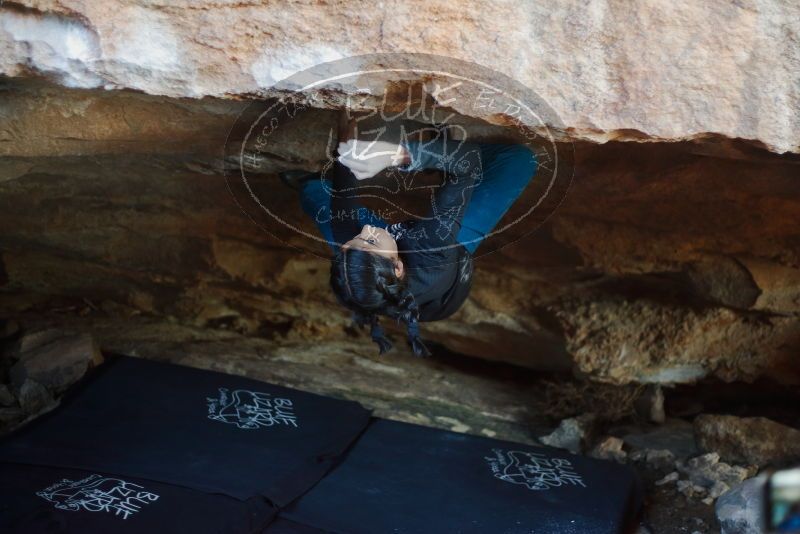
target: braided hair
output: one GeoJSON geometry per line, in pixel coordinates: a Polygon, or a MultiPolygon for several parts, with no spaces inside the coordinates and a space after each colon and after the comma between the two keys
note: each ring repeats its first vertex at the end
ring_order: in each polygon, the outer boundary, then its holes
{"type": "Polygon", "coordinates": [[[358,249],[347,249],[341,248],[332,260],[330,276],[331,287],[339,302],[352,311],[355,324],[361,327],[369,325],[372,339],[379,347],[380,355],[392,348],[391,340],[385,335],[379,323],[378,313],[406,323],[408,343],[417,356],[428,356],[430,352],[421,339],[418,325],[419,311],[413,295],[409,290],[405,278],[398,277],[395,273],[394,264],[389,258],[358,249]]]}

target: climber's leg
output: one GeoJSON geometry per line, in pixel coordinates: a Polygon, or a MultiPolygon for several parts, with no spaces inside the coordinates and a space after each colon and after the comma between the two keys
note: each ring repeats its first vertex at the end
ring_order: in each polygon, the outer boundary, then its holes
{"type": "MultiPolygon", "coordinates": [[[[330,203],[330,192],[333,184],[330,180],[315,178],[304,182],[300,189],[300,200],[303,211],[312,218],[333,251],[336,252],[336,245],[331,224],[332,217],[336,215],[331,213],[330,203]]],[[[387,228],[387,222],[368,208],[359,205],[356,216],[360,226],[367,224],[383,228],[387,228]]]]}
{"type": "Polygon", "coordinates": [[[537,171],[538,164],[535,153],[523,144],[481,144],[481,153],[483,176],[480,182],[475,186],[468,206],[462,221],[462,227],[457,237],[458,241],[472,254],[482,241],[492,230],[524,190],[537,171]]]}

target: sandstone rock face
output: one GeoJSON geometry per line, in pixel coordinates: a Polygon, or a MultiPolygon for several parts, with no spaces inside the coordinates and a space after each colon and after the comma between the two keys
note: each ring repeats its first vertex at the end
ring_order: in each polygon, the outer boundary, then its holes
{"type": "Polygon", "coordinates": [[[580,454],[594,438],[594,430],[597,423],[596,418],[593,414],[587,414],[576,417],[563,420],[555,431],[548,435],[541,437],[539,441],[545,445],[553,447],[565,449],[575,454],[580,454]]]}
{"type": "Polygon", "coordinates": [[[16,425],[32,419],[57,406],[62,394],[82,377],[91,368],[102,363],[103,357],[96,342],[89,334],[52,328],[41,328],[24,331],[17,336],[18,325],[14,324],[14,336],[19,339],[0,339],[0,417],[0,434],[12,430],[16,425]]]}
{"type": "Polygon", "coordinates": [[[748,316],[722,307],[708,308],[700,311],[643,300],[631,301],[617,295],[608,300],[598,295],[595,301],[580,301],[574,307],[568,303],[557,312],[573,335],[568,338],[568,347],[575,358],[578,368],[588,375],[604,376],[612,381],[623,382],[633,375],[637,381],[653,383],[673,383],[690,382],[707,376],[712,368],[719,377],[731,379],[746,376],[757,376],[762,363],[757,360],[762,356],[773,362],[790,362],[790,352],[785,349],[785,343],[793,343],[797,334],[797,319],[776,317],[763,324],[754,324],[748,316]]]}
{"type": "Polygon", "coordinates": [[[4,384],[0,384],[0,406],[6,407],[13,406],[16,402],[15,398],[8,386],[4,384]]]}
{"type": "Polygon", "coordinates": [[[716,453],[709,453],[691,459],[687,461],[680,461],[676,463],[679,472],[685,476],[686,480],[680,480],[676,483],[683,488],[683,493],[690,497],[695,496],[702,497],[708,505],[732,487],[737,485],[755,474],[755,469],[732,465],[720,461],[720,456],[716,453]]]}
{"type": "MultiPolygon", "coordinates": [[[[580,376],[613,384],[691,382],[709,377],[746,381],[762,376],[799,383],[800,323],[800,187],[797,156],[780,152],[800,152],[798,7],[777,1],[644,3],[636,11],[615,2],[568,2],[546,7],[500,1],[489,10],[482,3],[386,2],[381,10],[349,3],[265,5],[219,2],[58,1],[4,2],[0,7],[0,73],[13,77],[0,79],[0,281],[9,292],[82,299],[107,312],[166,316],[197,327],[226,328],[279,343],[340,343],[358,335],[328,289],[326,256],[298,253],[296,235],[261,230],[236,206],[223,177],[225,139],[250,97],[268,97],[271,84],[305,67],[351,55],[396,50],[441,54],[490,66],[534,89],[561,119],[550,127],[560,143],[574,142],[576,179],[553,218],[526,238],[477,259],[473,293],[460,311],[448,320],[422,326],[434,348],[539,369],[577,372],[580,376]]],[[[302,217],[295,192],[278,186],[277,170],[320,167],[328,128],[351,88],[345,87],[316,104],[271,150],[258,184],[285,216],[314,231],[302,217]]],[[[505,123],[474,109],[464,117],[488,131],[505,123]]],[[[386,324],[397,339],[404,333],[386,324]]]]}
{"type": "Polygon", "coordinates": [[[36,414],[53,402],[53,398],[45,387],[41,384],[33,380],[25,380],[19,389],[17,396],[20,406],[24,412],[31,414],[36,414]]]}
{"type": "Polygon", "coordinates": [[[704,504],[709,505],[713,504],[716,499],[754,475],[756,471],[755,467],[746,468],[721,462],[718,453],[708,453],[688,459],[676,459],[668,450],[661,450],[648,450],[646,455],[641,451],[630,456],[632,460],[642,462],[654,469],[662,471],[674,469],[660,479],[654,482],[655,486],[666,486],[674,483],[674,489],[688,499],[700,501],[704,504]]]}
{"type": "MultiPolygon", "coordinates": [[[[800,343],[800,230],[795,223],[800,205],[795,161],[736,145],[742,159],[734,159],[731,152],[710,156],[696,143],[666,145],[612,144],[576,146],[576,180],[561,207],[547,224],[523,239],[476,260],[476,276],[470,299],[450,320],[422,325],[424,337],[452,351],[540,369],[575,370],[592,379],[615,383],[681,383],[714,376],[727,380],[750,379],[764,375],[791,382],[800,379],[795,361],[800,343]]],[[[226,135],[242,106],[238,103],[175,100],[123,92],[72,90],[19,81],[7,81],[2,111],[15,136],[0,144],[0,210],[2,269],[8,290],[88,299],[104,307],[122,307],[137,313],[169,315],[198,326],[226,325],[244,333],[281,339],[325,342],[347,339],[348,314],[336,304],[327,284],[328,261],[323,257],[296,252],[292,233],[267,234],[243,214],[230,195],[218,165],[226,135]]],[[[271,168],[318,165],[331,111],[311,111],[301,128],[286,133],[271,168]]],[[[314,231],[301,211],[295,191],[278,186],[277,176],[267,173],[260,183],[286,216],[314,231]]]]}
{"type": "Polygon", "coordinates": [[[86,334],[65,334],[56,330],[43,332],[25,337],[21,340],[18,360],[11,368],[9,374],[12,384],[22,388],[26,382],[33,381],[46,387],[56,394],[60,394],[84,375],[89,368],[102,363],[103,359],[98,346],[92,337],[86,334]]]}
{"type": "Polygon", "coordinates": [[[643,391],[641,395],[636,401],[635,406],[637,414],[642,418],[651,422],[659,424],[665,423],[666,417],[664,406],[664,394],[660,385],[650,385],[643,391]]]}
{"type": "Polygon", "coordinates": [[[608,460],[612,460],[623,463],[627,460],[627,453],[623,449],[624,441],[615,437],[607,437],[602,440],[589,452],[589,456],[600,459],[608,460]]]}
{"type": "Polygon", "coordinates": [[[792,428],[762,417],[754,417],[742,418],[733,416],[711,415],[700,415],[694,421],[696,437],[701,448],[707,451],[717,451],[724,460],[729,462],[744,463],[761,467],[769,465],[778,466],[787,465],[800,460],[800,430],[792,428]]]}
{"type": "Polygon", "coordinates": [[[800,67],[800,8],[795,3],[764,0],[737,2],[646,1],[633,10],[624,2],[601,0],[588,4],[575,0],[549,5],[529,5],[510,0],[493,3],[490,10],[483,2],[409,2],[390,0],[379,5],[349,2],[269,4],[185,0],[175,2],[48,0],[5,2],[0,21],[0,73],[16,76],[39,72],[68,87],[130,89],[174,97],[233,96],[263,93],[279,80],[310,65],[354,55],[401,50],[449,56],[490,66],[532,88],[554,107],[572,136],[593,140],[638,139],[677,140],[717,135],[760,142],[776,152],[800,151],[800,81],[795,74],[800,67]]]}
{"type": "Polygon", "coordinates": [[[625,443],[632,451],[631,457],[637,456],[646,461],[673,466],[676,459],[685,460],[696,455],[700,452],[697,447],[691,423],[678,419],[667,419],[665,423],[643,432],[640,428],[630,429],[624,427],[616,429],[614,434],[622,437],[625,443]]]}

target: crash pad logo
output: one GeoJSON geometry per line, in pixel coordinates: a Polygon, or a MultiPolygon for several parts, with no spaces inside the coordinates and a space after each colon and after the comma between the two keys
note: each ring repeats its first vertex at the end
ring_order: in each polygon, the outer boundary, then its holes
{"type": "Polygon", "coordinates": [[[219,396],[215,398],[207,398],[208,406],[208,417],[213,420],[236,425],[239,429],[255,429],[277,425],[298,426],[291,399],[274,397],[267,393],[244,390],[239,389],[231,391],[226,388],[219,388],[219,396]]]}
{"type": "Polygon", "coordinates": [[[586,487],[580,475],[576,473],[570,461],[562,458],[547,457],[543,454],[521,451],[506,451],[499,449],[493,449],[494,455],[486,459],[495,477],[504,481],[525,486],[531,490],[546,490],[567,485],[586,487]]]}
{"type": "Polygon", "coordinates": [[[95,474],[81,480],[75,481],[65,479],[35,494],[54,504],[56,509],[70,511],[110,512],[124,520],[141,510],[143,506],[147,505],[159,499],[158,495],[144,490],[142,486],[114,478],[109,478],[95,474]]]}

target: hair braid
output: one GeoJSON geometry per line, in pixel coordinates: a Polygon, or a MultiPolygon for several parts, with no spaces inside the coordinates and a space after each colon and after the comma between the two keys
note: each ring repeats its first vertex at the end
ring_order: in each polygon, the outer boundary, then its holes
{"type": "Polygon", "coordinates": [[[408,342],[416,356],[429,356],[431,353],[422,341],[419,330],[419,310],[413,295],[405,285],[400,285],[397,291],[386,291],[386,286],[379,287],[390,299],[394,301],[394,313],[389,314],[395,317],[398,321],[403,320],[406,324],[408,342]]]}
{"type": "Polygon", "coordinates": [[[378,313],[406,322],[408,343],[416,355],[431,355],[420,336],[418,323],[419,310],[413,295],[408,289],[406,281],[394,275],[394,264],[389,259],[359,250],[351,250],[347,252],[341,251],[335,255],[331,267],[331,286],[339,302],[353,312],[353,319],[356,325],[361,327],[369,325],[372,339],[379,347],[381,355],[393,347],[390,338],[386,336],[379,322],[378,313]]]}

